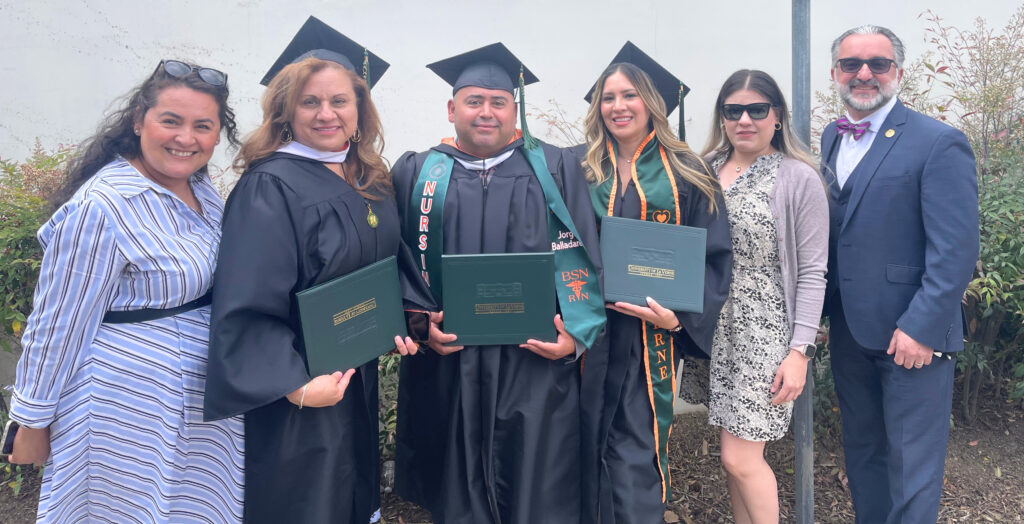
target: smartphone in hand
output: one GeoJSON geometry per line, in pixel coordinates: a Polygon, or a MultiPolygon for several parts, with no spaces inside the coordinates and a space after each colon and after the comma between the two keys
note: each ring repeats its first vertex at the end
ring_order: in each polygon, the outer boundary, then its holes
{"type": "Polygon", "coordinates": [[[2,435],[0,438],[0,454],[5,456],[13,453],[13,448],[15,437],[20,426],[15,420],[8,420],[4,428],[2,435]]]}

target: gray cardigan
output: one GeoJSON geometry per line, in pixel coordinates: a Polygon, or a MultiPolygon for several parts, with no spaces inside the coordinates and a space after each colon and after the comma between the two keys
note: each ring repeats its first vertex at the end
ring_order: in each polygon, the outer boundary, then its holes
{"type": "Polygon", "coordinates": [[[825,275],[827,266],[829,231],[829,208],[823,181],[813,168],[798,160],[786,156],[780,165],[770,197],[770,207],[776,223],[781,271],[789,326],[791,334],[790,347],[814,343],[819,325],[826,287],[825,275]]]}
{"type": "MultiPolygon", "coordinates": [[[[778,247],[789,329],[791,334],[790,347],[814,343],[819,325],[826,287],[825,277],[828,255],[829,217],[828,201],[823,181],[816,171],[803,162],[785,156],[776,174],[776,179],[769,197],[769,205],[776,223],[778,247]]],[[[715,154],[708,156],[709,163],[715,154]]]]}

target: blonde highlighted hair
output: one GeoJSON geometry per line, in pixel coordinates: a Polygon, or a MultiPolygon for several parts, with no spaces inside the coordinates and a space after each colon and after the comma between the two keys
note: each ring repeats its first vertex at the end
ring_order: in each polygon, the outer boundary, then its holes
{"type": "Polygon", "coordinates": [[[261,101],[263,120],[260,126],[246,138],[233,164],[235,169],[244,174],[253,163],[269,156],[284,144],[283,137],[285,126],[290,124],[303,89],[311,76],[330,67],[343,72],[351,81],[357,99],[358,115],[357,129],[362,138],[357,142],[349,140],[350,149],[343,166],[346,179],[363,197],[379,201],[381,194],[391,194],[393,190],[389,169],[382,155],[384,144],[380,119],[369,93],[369,88],[363,78],[337,63],[315,58],[308,58],[282,69],[269,84],[261,101]]]}
{"type": "Polygon", "coordinates": [[[582,164],[586,177],[591,184],[601,184],[611,176],[615,176],[606,145],[608,140],[614,140],[604,123],[601,113],[602,93],[607,78],[616,73],[622,73],[636,89],[650,116],[649,123],[660,145],[665,148],[670,165],[675,176],[689,182],[708,197],[709,203],[708,210],[711,214],[717,210],[715,194],[720,191],[718,183],[707,164],[684,142],[676,138],[670,127],[666,113],[666,104],[654,87],[648,75],[638,67],[629,63],[613,63],[600,76],[591,97],[591,104],[585,117],[584,123],[587,148],[582,164]]]}

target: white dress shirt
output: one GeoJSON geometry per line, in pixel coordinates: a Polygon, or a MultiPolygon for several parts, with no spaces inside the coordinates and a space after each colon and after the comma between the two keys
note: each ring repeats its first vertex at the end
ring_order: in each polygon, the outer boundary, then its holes
{"type": "Polygon", "coordinates": [[[864,119],[854,121],[847,112],[846,118],[852,123],[870,122],[870,127],[859,140],[855,140],[852,132],[841,135],[839,149],[836,162],[836,172],[838,184],[841,190],[850,175],[870,148],[882,125],[897,101],[895,95],[889,102],[864,119]]]}

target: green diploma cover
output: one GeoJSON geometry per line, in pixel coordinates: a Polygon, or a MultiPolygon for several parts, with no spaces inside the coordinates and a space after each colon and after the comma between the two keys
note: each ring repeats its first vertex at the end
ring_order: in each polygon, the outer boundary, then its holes
{"type": "Polygon", "coordinates": [[[662,306],[674,311],[699,313],[703,312],[703,301],[706,247],[706,229],[610,216],[604,216],[601,223],[601,249],[604,268],[604,299],[609,302],[619,301],[639,305],[646,305],[646,297],[652,297],[662,306]]]}
{"type": "Polygon", "coordinates": [[[536,253],[483,254],[475,255],[442,255],[442,269],[444,316],[443,331],[459,336],[451,345],[494,345],[521,344],[532,338],[552,343],[558,337],[554,325],[556,292],[552,276],[554,272],[554,256],[552,252],[536,253]]]}
{"type": "Polygon", "coordinates": [[[307,370],[312,377],[358,367],[395,348],[394,336],[399,335],[404,337],[407,333],[396,258],[392,256],[297,293],[297,298],[306,353],[307,370]]]}

